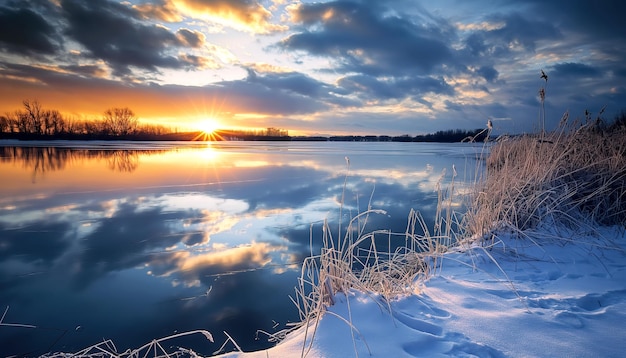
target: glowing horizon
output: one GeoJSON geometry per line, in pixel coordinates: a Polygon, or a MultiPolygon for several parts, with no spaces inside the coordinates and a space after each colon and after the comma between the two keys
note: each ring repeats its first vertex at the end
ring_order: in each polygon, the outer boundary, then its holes
{"type": "Polygon", "coordinates": [[[439,130],[484,128],[489,118],[511,118],[494,124],[494,132],[530,132],[537,128],[536,115],[540,105],[536,90],[542,85],[541,69],[549,75],[545,101],[547,128],[555,128],[565,110],[574,118],[583,118],[586,110],[595,115],[604,107],[606,119],[620,112],[626,102],[623,36],[626,26],[619,18],[626,4],[611,2],[573,7],[563,0],[541,5],[525,0],[514,8],[485,2],[459,3],[454,0],[421,3],[380,1],[374,6],[366,0],[322,2],[281,0],[259,1],[140,0],[87,2],[76,0],[46,0],[39,2],[14,2],[0,7],[0,22],[20,31],[4,31],[0,39],[0,116],[20,109],[22,100],[37,100],[47,109],[56,109],[69,118],[98,119],[108,108],[129,107],[142,122],[186,129],[193,128],[204,118],[216,118],[225,129],[282,128],[298,134],[371,134],[394,135],[432,133],[439,130]]]}

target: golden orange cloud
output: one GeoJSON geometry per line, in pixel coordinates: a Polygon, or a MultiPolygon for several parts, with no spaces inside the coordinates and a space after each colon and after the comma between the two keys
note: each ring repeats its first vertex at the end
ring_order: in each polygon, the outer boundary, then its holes
{"type": "Polygon", "coordinates": [[[199,274],[205,275],[210,274],[218,275],[221,274],[227,274],[243,270],[258,269],[262,268],[271,262],[270,253],[280,251],[286,251],[286,247],[274,245],[267,243],[258,243],[254,242],[248,245],[230,248],[225,248],[218,244],[213,245],[213,250],[207,253],[195,254],[189,251],[178,251],[166,256],[155,256],[149,264],[154,269],[153,273],[160,276],[170,276],[177,273],[182,273],[187,284],[190,285],[197,280],[199,274]]]}
{"type": "Polygon", "coordinates": [[[294,71],[289,68],[261,62],[257,63],[253,63],[245,63],[244,66],[248,68],[252,69],[256,72],[263,73],[289,73],[294,71]]]}
{"type": "Polygon", "coordinates": [[[152,18],[167,22],[179,22],[183,20],[183,17],[172,3],[171,1],[165,1],[161,4],[156,4],[146,3],[138,5],[134,5],[133,8],[137,10],[145,18],[152,18]]]}
{"type": "Polygon", "coordinates": [[[272,13],[256,1],[250,0],[172,0],[172,3],[183,13],[194,18],[200,18],[243,31],[263,34],[287,30],[286,26],[271,23],[272,13]]]}
{"type": "Polygon", "coordinates": [[[184,28],[182,28],[176,31],[176,36],[181,42],[190,47],[198,48],[204,45],[206,41],[206,36],[201,32],[184,28]]]}
{"type": "Polygon", "coordinates": [[[196,69],[204,70],[205,69],[217,69],[221,68],[221,65],[211,58],[186,54],[182,53],[178,56],[181,61],[183,61],[196,69]]]}

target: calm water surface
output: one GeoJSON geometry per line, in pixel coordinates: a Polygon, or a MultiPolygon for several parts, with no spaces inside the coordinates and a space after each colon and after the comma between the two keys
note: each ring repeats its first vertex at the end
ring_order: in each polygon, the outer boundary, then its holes
{"type": "Polygon", "coordinates": [[[33,325],[37,328],[0,326],[0,355],[34,355],[58,351],[72,352],[111,338],[119,351],[140,346],[156,338],[196,329],[212,331],[217,342],[212,344],[200,336],[174,340],[167,344],[187,347],[207,356],[213,353],[226,341],[225,330],[247,351],[270,347],[265,335],[257,335],[257,329],[273,333],[299,317],[291,300],[302,260],[312,251],[318,254],[322,220],[337,223],[344,184],[344,221],[369,207],[386,210],[388,214],[370,217],[368,228],[404,232],[410,208],[418,209],[431,223],[437,199],[435,188],[445,167],[450,174],[455,163],[460,179],[473,177],[463,168],[476,169],[475,155],[481,146],[469,144],[290,142],[163,143],[91,142],[0,142],[0,314],[9,308],[2,322],[33,325]],[[309,246],[312,231],[314,248],[309,246]]]}

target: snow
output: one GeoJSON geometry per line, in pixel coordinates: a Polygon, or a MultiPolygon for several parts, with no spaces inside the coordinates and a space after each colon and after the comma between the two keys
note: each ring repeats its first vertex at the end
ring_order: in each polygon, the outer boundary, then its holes
{"type": "MultiPolygon", "coordinates": [[[[444,255],[439,269],[426,282],[416,283],[412,294],[386,302],[380,297],[362,292],[337,293],[336,302],[321,318],[314,336],[311,328],[306,335],[305,351],[308,357],[434,357],[440,356],[483,357],[621,357],[626,350],[626,235],[623,228],[594,227],[589,233],[575,233],[562,229],[546,228],[533,232],[522,238],[501,234],[492,243],[459,248],[444,255]]],[[[265,351],[228,353],[224,357],[301,357],[306,330],[300,328],[274,347],[265,351]]]]}

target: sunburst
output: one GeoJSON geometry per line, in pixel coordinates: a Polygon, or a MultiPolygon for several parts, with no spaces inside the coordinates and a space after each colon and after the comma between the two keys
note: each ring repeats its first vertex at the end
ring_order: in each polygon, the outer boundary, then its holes
{"type": "Polygon", "coordinates": [[[198,135],[194,140],[211,141],[220,140],[221,138],[219,133],[220,125],[219,121],[214,118],[207,118],[197,123],[195,127],[201,132],[198,135]]]}

